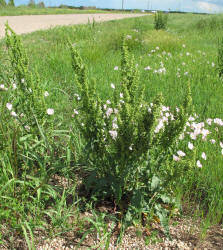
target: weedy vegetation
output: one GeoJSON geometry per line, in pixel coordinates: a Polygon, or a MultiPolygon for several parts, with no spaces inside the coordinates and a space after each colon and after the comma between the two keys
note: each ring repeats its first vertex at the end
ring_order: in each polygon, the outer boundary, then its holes
{"type": "Polygon", "coordinates": [[[166,29],[167,27],[168,15],[158,11],[159,12],[155,13],[154,24],[154,28],[157,30],[166,29]]]}
{"type": "MultiPolygon", "coordinates": [[[[169,15],[167,30],[154,30],[152,16],[102,23],[65,27],[59,27],[46,31],[39,31],[22,37],[18,36],[6,24],[6,39],[1,41],[0,68],[0,110],[1,114],[0,133],[0,212],[1,227],[0,240],[2,245],[10,248],[19,247],[34,249],[39,245],[39,237],[52,238],[74,231],[78,248],[88,235],[94,235],[99,240],[95,247],[108,249],[112,237],[117,234],[117,244],[121,241],[126,229],[133,225],[141,230],[152,230],[152,223],[161,224],[167,237],[169,237],[169,221],[182,214],[186,206],[189,211],[202,219],[204,227],[222,222],[223,200],[223,171],[222,167],[223,153],[223,108],[221,100],[223,94],[222,71],[222,42],[217,43],[223,36],[222,29],[203,31],[199,37],[195,34],[203,17],[191,14],[179,15],[169,15]],[[17,245],[17,239],[24,239],[24,245],[17,245]]],[[[218,20],[223,20],[222,16],[217,16],[218,20]]]]}

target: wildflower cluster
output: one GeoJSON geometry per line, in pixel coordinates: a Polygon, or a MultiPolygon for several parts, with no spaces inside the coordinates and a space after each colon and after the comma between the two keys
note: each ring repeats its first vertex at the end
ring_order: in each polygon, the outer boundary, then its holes
{"type": "MultiPolygon", "coordinates": [[[[164,76],[171,76],[171,77],[175,75],[177,79],[184,79],[186,80],[198,74],[197,69],[198,64],[203,66],[214,73],[216,72],[216,62],[207,60],[206,56],[207,56],[205,52],[198,50],[197,53],[192,53],[186,49],[186,45],[182,44],[181,52],[178,54],[173,54],[172,52],[163,50],[161,47],[157,46],[151,49],[147,55],[151,64],[144,64],[144,70],[151,74],[152,73],[160,78],[164,76]],[[184,61],[182,61],[182,57],[184,57],[184,61]]],[[[202,75],[198,76],[202,78],[202,75]]]]}

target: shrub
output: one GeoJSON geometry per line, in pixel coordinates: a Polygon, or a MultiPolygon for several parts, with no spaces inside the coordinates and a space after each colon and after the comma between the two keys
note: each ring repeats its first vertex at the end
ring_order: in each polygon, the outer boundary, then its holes
{"type": "Polygon", "coordinates": [[[219,77],[222,77],[223,73],[223,38],[219,40],[218,47],[218,63],[219,77]]]}
{"type": "Polygon", "coordinates": [[[161,13],[163,12],[157,12],[156,14],[155,12],[154,21],[154,27],[156,30],[165,29],[167,28],[168,15],[166,14],[161,13]]]}
{"type": "MultiPolygon", "coordinates": [[[[154,209],[161,220],[166,217],[167,211],[159,204],[172,201],[170,196],[169,198],[167,185],[168,181],[176,170],[173,160],[173,154],[176,150],[178,138],[183,131],[191,109],[191,100],[189,91],[184,104],[179,113],[175,112],[168,118],[163,118],[163,112],[165,108],[162,95],[157,96],[152,104],[144,102],[144,89],[139,83],[139,74],[133,58],[130,57],[125,40],[122,47],[121,85],[110,84],[113,91],[113,96],[104,103],[97,94],[94,81],[89,81],[87,75],[87,70],[77,50],[70,44],[72,59],[72,63],[75,75],[75,81],[79,90],[79,94],[75,102],[74,116],[84,139],[86,143],[85,151],[87,163],[90,169],[89,175],[85,183],[87,190],[93,195],[101,199],[108,198],[114,201],[117,206],[126,214],[125,221],[129,223],[136,218],[140,218],[143,213],[149,213],[154,209]]],[[[187,162],[186,165],[188,167],[192,165],[187,162]]]]}

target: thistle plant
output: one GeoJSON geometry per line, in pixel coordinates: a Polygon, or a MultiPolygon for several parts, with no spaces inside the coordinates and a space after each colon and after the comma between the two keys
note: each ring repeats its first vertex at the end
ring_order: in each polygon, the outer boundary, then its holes
{"type": "Polygon", "coordinates": [[[167,28],[168,15],[166,14],[161,13],[163,12],[157,12],[156,14],[155,12],[154,21],[154,27],[156,30],[165,29],[167,28]]]}
{"type": "MultiPolygon", "coordinates": [[[[188,84],[188,93],[182,106],[177,113],[176,110],[171,113],[169,108],[165,107],[162,95],[157,96],[151,104],[144,101],[144,87],[140,86],[139,81],[139,74],[133,57],[129,55],[128,48],[124,39],[122,49],[121,76],[121,83],[116,85],[112,83],[111,87],[113,91],[111,98],[104,103],[96,93],[95,82],[88,79],[87,74],[87,69],[82,60],[77,50],[70,44],[72,59],[72,63],[75,75],[75,81],[79,91],[78,100],[75,98],[74,116],[86,143],[87,163],[90,168],[90,173],[86,183],[87,188],[91,191],[93,195],[106,197],[112,199],[119,208],[123,208],[125,202],[126,219],[134,215],[139,217],[142,211],[147,211],[152,204],[156,204],[161,196],[153,196],[156,192],[161,194],[164,190],[165,177],[166,178],[173,174],[175,164],[173,160],[173,154],[176,150],[178,141],[180,134],[184,131],[185,125],[192,110],[192,101],[190,95],[190,88],[188,84]]],[[[158,205],[157,210],[162,209],[158,205]]]]}

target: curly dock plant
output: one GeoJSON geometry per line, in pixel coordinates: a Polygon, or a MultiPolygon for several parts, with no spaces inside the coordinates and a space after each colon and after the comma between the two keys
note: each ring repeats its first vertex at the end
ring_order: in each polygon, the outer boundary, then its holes
{"type": "Polygon", "coordinates": [[[163,99],[162,95],[157,96],[152,104],[144,101],[144,89],[139,82],[139,75],[134,58],[130,56],[125,41],[122,47],[121,78],[121,83],[117,85],[111,84],[113,95],[104,104],[96,92],[95,82],[89,80],[87,76],[88,72],[77,50],[70,44],[73,68],[75,75],[75,81],[79,91],[79,96],[78,101],[74,99],[75,105],[74,114],[77,123],[86,143],[87,163],[91,170],[86,182],[86,185],[91,194],[100,197],[112,199],[119,208],[127,211],[125,219],[130,222],[134,216],[139,216],[144,211],[151,211],[152,207],[155,207],[161,217],[159,202],[162,193],[167,194],[167,188],[165,191],[165,182],[174,168],[173,157],[179,136],[183,131],[191,110],[191,104],[190,89],[188,84],[188,92],[183,105],[178,112],[174,111],[172,115],[163,122],[163,99]]]}

